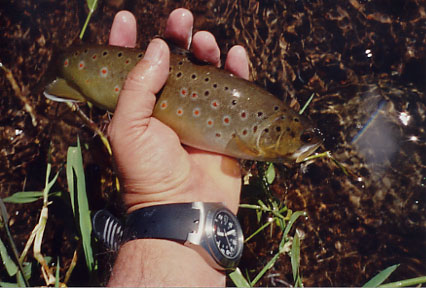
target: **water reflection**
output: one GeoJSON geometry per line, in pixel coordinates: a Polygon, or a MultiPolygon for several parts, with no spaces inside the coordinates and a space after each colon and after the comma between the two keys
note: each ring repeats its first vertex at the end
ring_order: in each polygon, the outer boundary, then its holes
{"type": "Polygon", "coordinates": [[[352,143],[358,151],[360,155],[364,156],[366,163],[376,171],[373,171],[380,174],[386,171],[386,167],[391,163],[393,158],[399,147],[400,136],[398,131],[393,123],[389,121],[388,112],[390,103],[385,100],[381,100],[377,108],[360,131],[353,139],[352,143]]]}

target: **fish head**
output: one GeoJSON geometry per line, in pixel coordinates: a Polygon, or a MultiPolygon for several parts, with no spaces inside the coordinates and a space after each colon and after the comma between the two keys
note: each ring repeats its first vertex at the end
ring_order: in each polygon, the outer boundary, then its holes
{"type": "Polygon", "coordinates": [[[267,119],[260,125],[256,141],[257,148],[266,159],[272,159],[272,161],[296,161],[296,163],[302,162],[307,157],[313,153],[323,142],[322,135],[320,131],[312,125],[310,121],[304,117],[292,111],[290,112],[287,111],[285,114],[281,112],[272,116],[267,119]]]}

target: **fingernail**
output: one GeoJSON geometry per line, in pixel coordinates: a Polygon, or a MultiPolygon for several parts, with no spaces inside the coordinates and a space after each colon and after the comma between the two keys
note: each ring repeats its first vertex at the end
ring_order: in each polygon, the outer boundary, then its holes
{"type": "Polygon", "coordinates": [[[187,39],[186,48],[188,51],[191,45],[193,33],[193,26],[191,26],[190,31],[189,29],[188,34],[186,38],[187,39]]]}
{"type": "Polygon", "coordinates": [[[148,46],[145,54],[144,59],[149,61],[155,64],[159,61],[163,52],[163,50],[161,46],[161,40],[154,39],[148,46]]]}

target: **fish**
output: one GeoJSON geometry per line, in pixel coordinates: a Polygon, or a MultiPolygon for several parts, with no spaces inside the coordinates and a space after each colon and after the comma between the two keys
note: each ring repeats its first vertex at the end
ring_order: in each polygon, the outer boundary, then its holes
{"type": "MultiPolygon", "coordinates": [[[[313,153],[322,143],[321,133],[308,119],[299,114],[272,94],[254,83],[238,77],[224,70],[196,60],[186,50],[174,49],[170,56],[169,76],[165,85],[158,95],[152,116],[158,119],[173,129],[179,137],[182,144],[204,150],[242,159],[275,162],[300,162],[313,153]]],[[[90,102],[97,107],[113,112],[127,75],[130,71],[145,54],[139,49],[114,46],[88,45],[72,46],[60,55],[56,63],[56,79],[46,86],[44,95],[54,101],[90,102]]]]}

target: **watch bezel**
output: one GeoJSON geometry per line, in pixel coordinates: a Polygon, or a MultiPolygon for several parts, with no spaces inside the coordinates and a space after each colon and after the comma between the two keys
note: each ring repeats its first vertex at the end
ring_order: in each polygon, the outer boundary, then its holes
{"type": "Polygon", "coordinates": [[[210,210],[207,216],[206,221],[206,225],[205,229],[206,233],[206,237],[208,241],[208,246],[212,256],[222,266],[226,267],[230,269],[236,268],[242,255],[244,239],[241,226],[240,225],[238,219],[230,210],[223,206],[214,210],[210,210]],[[215,231],[214,227],[216,218],[218,214],[223,212],[226,213],[230,219],[234,222],[235,226],[237,241],[237,251],[233,257],[228,256],[223,254],[218,247],[214,237],[216,231],[215,231]]]}
{"type": "Polygon", "coordinates": [[[200,220],[198,230],[189,233],[185,245],[190,247],[195,250],[213,267],[219,270],[233,270],[237,267],[242,254],[244,243],[244,239],[241,227],[237,217],[221,203],[213,203],[193,202],[193,209],[198,209],[200,212],[200,220]],[[214,237],[214,222],[216,215],[221,212],[227,213],[235,224],[237,232],[238,244],[238,250],[234,257],[228,257],[222,254],[216,244],[214,237]]]}

